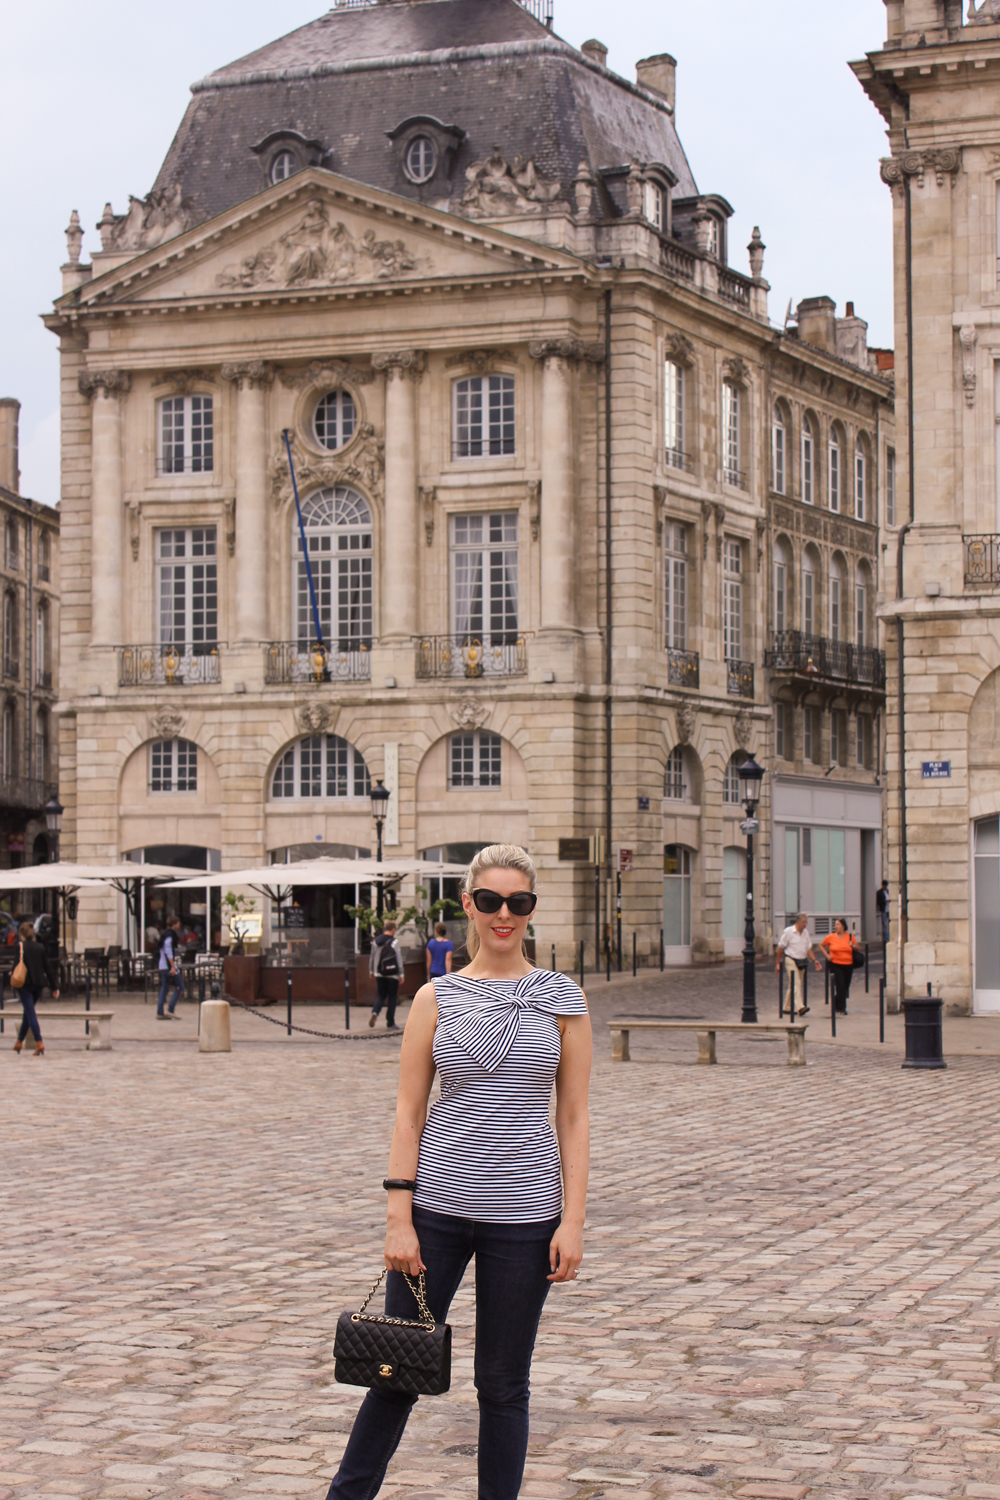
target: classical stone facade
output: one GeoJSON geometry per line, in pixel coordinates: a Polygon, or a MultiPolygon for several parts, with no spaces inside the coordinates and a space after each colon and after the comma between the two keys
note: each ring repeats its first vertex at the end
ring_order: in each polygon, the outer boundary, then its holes
{"type": "Polygon", "coordinates": [[[1000,471],[997,464],[998,334],[997,214],[1000,179],[1000,17],[991,3],[963,7],[958,0],[889,0],[886,46],[852,67],[889,127],[889,152],[880,175],[893,195],[899,479],[903,528],[888,565],[884,619],[889,660],[888,809],[894,916],[902,903],[902,943],[890,950],[890,979],[910,994],[923,994],[930,983],[953,1011],[1000,1011],[1000,898],[997,881],[1000,774],[995,717],[996,676],[1000,663],[1000,568],[997,547],[1000,471]]]}
{"type": "MultiPolygon", "coordinates": [[[[783,774],[809,781],[826,740],[803,765],[794,724],[804,695],[823,717],[833,692],[852,689],[803,638],[802,612],[774,617],[774,560],[788,548],[786,598],[795,597],[806,548],[816,549],[818,602],[835,552],[849,589],[859,567],[877,577],[876,512],[892,389],[865,349],[861,322],[804,304],[796,330],[769,325],[760,235],[749,245],[750,276],[728,268],[726,199],[698,192],[675,130],[672,57],[641,61],[634,85],[607,71],[599,42],[576,52],[511,0],[430,0],[342,9],[201,82],[151,195],[101,222],[102,249],[82,265],[78,222],[71,219],[64,294],[47,320],[63,349],[63,519],[69,541],[62,783],[66,851],[87,858],[183,849],[232,869],[292,848],[370,849],[366,777],[383,777],[390,790],[388,852],[452,854],[500,837],[528,845],[543,871],[537,937],[569,966],[581,938],[595,957],[595,880],[578,842],[602,833],[634,856],[623,881],[625,941],[655,959],[662,927],[670,959],[717,958],[742,944],[740,810],[732,795],[734,760],[750,749],[775,769],[770,689],[790,702],[783,774]],[[832,432],[843,445],[844,484],[831,507],[822,479],[832,432]],[[858,443],[867,455],[870,495],[855,521],[849,480],[858,443]],[[804,494],[800,466],[805,429],[813,433],[816,480],[804,494]],[[778,426],[788,447],[778,473],[778,426]]],[[[119,914],[103,896],[81,901],[87,937],[118,939],[119,914]]],[[[758,891],[766,934],[774,904],[765,828],[758,891]]],[[[879,750],[859,765],[844,755],[835,777],[873,785],[879,750]]],[[[603,868],[598,923],[609,921],[611,878],[603,868]]],[[[852,640],[849,607],[833,633],[852,640]]],[[[818,611],[806,635],[829,637],[818,611]]]]}

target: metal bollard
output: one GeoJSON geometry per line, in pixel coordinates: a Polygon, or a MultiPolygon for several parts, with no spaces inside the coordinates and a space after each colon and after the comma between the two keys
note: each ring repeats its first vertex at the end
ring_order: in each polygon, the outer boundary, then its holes
{"type": "Polygon", "coordinates": [[[828,1006],[830,1002],[830,964],[829,959],[825,959],[825,993],[824,1004],[828,1006]]]}
{"type": "Polygon", "coordinates": [[[884,1043],[885,1039],[885,976],[880,976],[879,987],[879,1037],[880,1043],[884,1043]]]}
{"type": "Polygon", "coordinates": [[[610,934],[605,939],[606,949],[606,981],[610,983],[611,971],[611,951],[610,934]]]}
{"type": "Polygon", "coordinates": [[[344,995],[345,1017],[345,1029],[350,1030],[350,972],[348,967],[345,963],[344,972],[344,995]]]}
{"type": "Polygon", "coordinates": [[[292,1031],[292,975],[290,969],[286,975],[286,995],[287,1017],[287,1035],[291,1037],[292,1031]]]}
{"type": "Polygon", "coordinates": [[[664,932],[662,926],[659,935],[659,965],[661,973],[664,972],[665,964],[664,941],[664,932]]]}
{"type": "MultiPolygon", "coordinates": [[[[86,974],[85,987],[85,1009],[88,1013],[91,1008],[91,974],[88,967],[86,974]]],[[[90,1036],[89,1020],[85,1022],[85,1035],[90,1036]]]]}
{"type": "Polygon", "coordinates": [[[808,999],[808,991],[809,963],[807,959],[805,968],[801,971],[803,975],[802,1009],[807,1009],[809,1004],[808,999]]]}
{"type": "Polygon", "coordinates": [[[778,992],[779,1020],[782,1020],[784,1016],[784,968],[783,964],[779,964],[778,971],[778,992]]]}
{"type": "Polygon", "coordinates": [[[4,1014],[6,974],[0,970],[0,1036],[4,1035],[4,1014]]]}
{"type": "Polygon", "coordinates": [[[579,960],[580,988],[584,989],[585,969],[585,944],[582,938],[579,945],[579,960]]]}
{"type": "Polygon", "coordinates": [[[551,946],[551,968],[554,973],[556,969],[556,958],[555,945],[554,942],[551,946]]]}
{"type": "Polygon", "coordinates": [[[869,994],[869,945],[866,941],[865,948],[865,993],[869,994]]]}
{"type": "Polygon", "coordinates": [[[637,968],[637,935],[633,930],[632,943],[632,976],[636,978],[637,968]]]}
{"type": "Polygon", "coordinates": [[[835,998],[830,1007],[831,1021],[831,1037],[835,1039],[837,1034],[836,1028],[837,1018],[837,1008],[835,998]]]}

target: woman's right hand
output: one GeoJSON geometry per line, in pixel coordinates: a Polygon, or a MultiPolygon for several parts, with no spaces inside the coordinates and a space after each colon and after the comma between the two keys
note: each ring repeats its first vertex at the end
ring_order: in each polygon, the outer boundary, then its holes
{"type": "Polygon", "coordinates": [[[419,1242],[412,1220],[407,1216],[406,1220],[390,1217],[388,1221],[385,1246],[385,1261],[387,1268],[398,1271],[404,1271],[415,1277],[426,1268],[421,1256],[419,1242]]]}

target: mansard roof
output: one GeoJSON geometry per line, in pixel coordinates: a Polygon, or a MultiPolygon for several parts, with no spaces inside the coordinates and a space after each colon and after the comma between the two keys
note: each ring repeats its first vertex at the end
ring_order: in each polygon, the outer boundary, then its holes
{"type": "Polygon", "coordinates": [[[538,177],[566,207],[581,161],[593,174],[632,159],[665,164],[676,176],[678,197],[697,193],[668,102],[610,72],[547,30],[514,0],[390,0],[362,7],[343,6],[194,84],[191,102],[154,185],[152,199],[183,203],[186,227],[196,225],[261,192],[266,162],[252,148],[280,133],[320,143],[322,155],[305,162],[439,209],[462,214],[469,167],[487,162],[496,149],[507,163],[532,160],[538,177]],[[423,116],[453,122],[458,135],[432,181],[419,185],[406,175],[399,146],[390,135],[401,122],[423,116]]]}

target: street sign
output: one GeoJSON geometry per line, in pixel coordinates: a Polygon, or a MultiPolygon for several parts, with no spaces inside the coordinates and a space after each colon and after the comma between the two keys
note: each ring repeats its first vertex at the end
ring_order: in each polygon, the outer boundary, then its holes
{"type": "Polygon", "coordinates": [[[618,873],[626,873],[631,871],[633,867],[633,850],[628,848],[619,847],[618,852],[618,873]]]}
{"type": "Polygon", "coordinates": [[[650,800],[648,796],[638,796],[638,811],[650,811],[650,800]]]}
{"type": "Polygon", "coordinates": [[[949,779],[951,775],[951,766],[950,761],[928,761],[922,763],[922,779],[949,779]]]}
{"type": "Polygon", "coordinates": [[[746,818],[741,822],[740,827],[742,833],[747,836],[758,834],[760,825],[758,819],[754,818],[746,818]]]}

